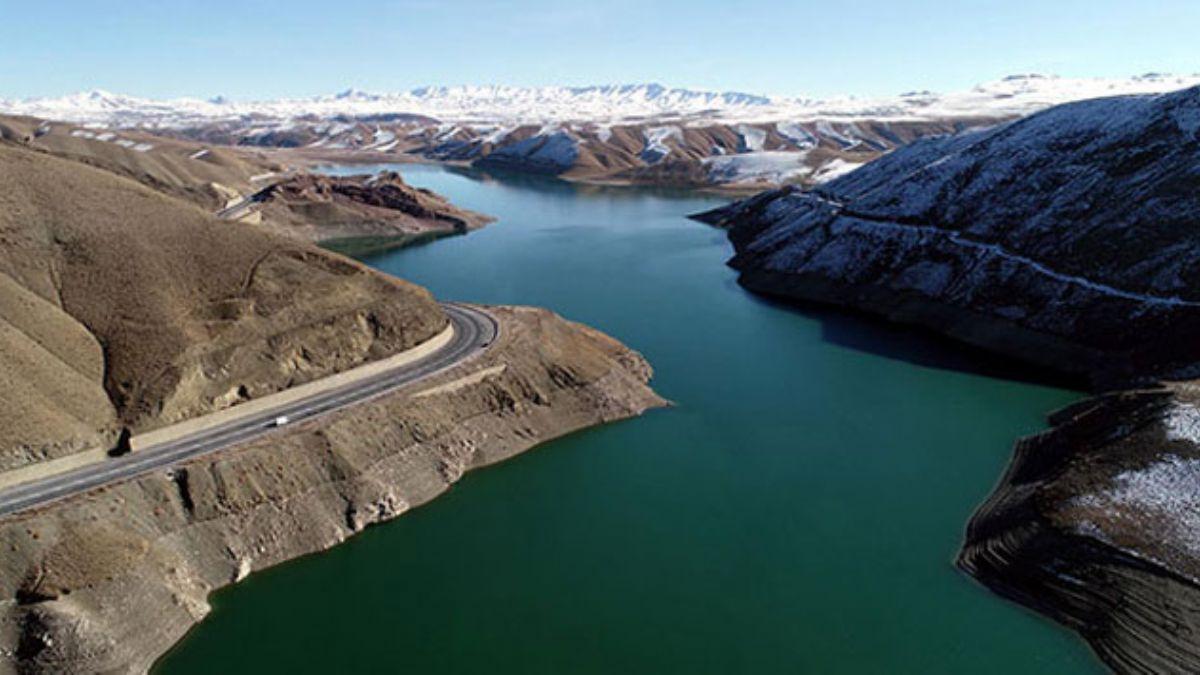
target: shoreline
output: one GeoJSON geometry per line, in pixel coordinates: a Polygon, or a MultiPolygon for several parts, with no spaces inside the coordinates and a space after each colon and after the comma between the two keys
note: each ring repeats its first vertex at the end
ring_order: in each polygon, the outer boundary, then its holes
{"type": "MultiPolygon", "coordinates": [[[[301,149],[256,148],[255,152],[260,153],[275,161],[290,161],[309,171],[315,171],[323,166],[416,165],[437,166],[478,171],[487,175],[495,167],[476,167],[473,161],[435,159],[418,154],[363,152],[349,150],[333,152],[317,150],[312,152],[301,149]]],[[[780,188],[782,184],[766,183],[742,184],[681,184],[666,182],[642,181],[609,177],[602,175],[590,176],[585,173],[572,175],[570,171],[558,174],[507,167],[499,173],[511,173],[518,176],[547,178],[584,186],[676,190],[731,198],[748,197],[768,190],[780,188]]],[[[234,150],[245,151],[242,147],[227,146],[234,150]]]]}
{"type": "Polygon", "coordinates": [[[636,416],[668,404],[648,387],[651,369],[641,356],[600,333],[536,308],[494,307],[503,329],[493,347],[476,359],[385,397],[333,414],[320,424],[306,424],[189,462],[168,474],[146,475],[0,521],[0,535],[22,543],[20,552],[0,563],[0,589],[14,600],[0,619],[0,651],[18,656],[29,672],[147,670],[211,610],[207,595],[258,570],[336,546],[371,524],[391,519],[442,494],[468,471],[502,461],[575,430],[636,416]],[[85,570],[46,561],[33,579],[21,573],[22,561],[42,558],[63,546],[96,546],[115,537],[143,541],[134,548],[99,549],[85,570]],[[107,510],[140,516],[105,520],[101,530],[79,528],[107,510]],[[90,531],[89,543],[72,543],[74,531],[90,531]],[[583,379],[569,382],[554,379],[565,369],[583,379]],[[45,534],[31,540],[17,531],[45,534]]]}

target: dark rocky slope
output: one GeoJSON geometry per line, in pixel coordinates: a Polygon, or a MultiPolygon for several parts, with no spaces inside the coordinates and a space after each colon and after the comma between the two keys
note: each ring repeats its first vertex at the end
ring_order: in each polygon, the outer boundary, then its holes
{"type": "Polygon", "coordinates": [[[856,307],[900,321],[921,324],[978,345],[1108,383],[1194,373],[1200,342],[1180,338],[1200,332],[1200,247],[1196,246],[1195,225],[1200,216],[1200,88],[1167,95],[1093,100],[1061,106],[993,129],[918,142],[810,193],[782,188],[701,216],[704,221],[728,226],[738,253],[731,262],[748,288],[761,292],[856,307]]]}
{"type": "Polygon", "coordinates": [[[1108,99],[1067,105],[990,130],[919,142],[813,192],[775,190],[699,217],[730,229],[743,285],[763,293],[848,306],[916,324],[1054,369],[1088,376],[1098,388],[1119,383],[1129,388],[1078,403],[1051,416],[1052,430],[1018,443],[1011,467],[969,525],[958,565],[995,591],[1055,618],[1083,635],[1111,668],[1128,673],[1200,673],[1200,382],[1196,378],[1200,343],[1200,88],[1165,95],[1108,99]]]}
{"type": "Polygon", "coordinates": [[[1200,388],[1195,383],[1114,393],[1082,402],[1051,415],[1052,430],[1019,442],[1007,474],[971,520],[958,565],[997,593],[1043,612],[1079,632],[1114,670],[1131,673],[1200,673],[1200,403],[1200,388]]]}

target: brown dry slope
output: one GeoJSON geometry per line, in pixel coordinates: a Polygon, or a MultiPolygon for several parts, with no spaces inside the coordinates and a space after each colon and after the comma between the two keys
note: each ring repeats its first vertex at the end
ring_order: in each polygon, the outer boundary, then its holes
{"type": "Polygon", "coordinates": [[[239,151],[129,129],[94,129],[72,124],[26,117],[0,116],[0,137],[74,161],[91,165],[134,180],[163,193],[215,209],[236,193],[246,193],[255,190],[253,177],[264,176],[280,168],[253,151],[239,151]]]}
{"type": "Polygon", "coordinates": [[[14,146],[0,145],[0,304],[5,362],[0,422],[9,433],[0,446],[0,467],[7,468],[64,454],[91,443],[112,441],[120,424],[144,431],[345,369],[415,345],[440,331],[447,321],[426,291],[307,245],[216,220],[206,212],[100,170],[14,146]]]}

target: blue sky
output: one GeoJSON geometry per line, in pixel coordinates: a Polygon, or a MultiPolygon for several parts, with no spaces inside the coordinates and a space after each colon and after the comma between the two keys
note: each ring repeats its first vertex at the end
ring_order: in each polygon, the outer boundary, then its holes
{"type": "Polygon", "coordinates": [[[821,1],[651,0],[397,0],[389,2],[293,0],[288,2],[204,0],[109,1],[55,0],[46,3],[0,0],[0,98],[54,95],[95,88],[152,97],[225,95],[242,99],[329,93],[350,87],[376,91],[405,89],[426,84],[506,84],[523,85],[658,82],[667,85],[785,95],[892,94],[913,89],[950,90],[1020,72],[1056,73],[1067,76],[1127,76],[1150,71],[1200,73],[1196,31],[1200,24],[1200,2],[1189,0],[1122,2],[1103,0],[865,0],[821,1]]]}

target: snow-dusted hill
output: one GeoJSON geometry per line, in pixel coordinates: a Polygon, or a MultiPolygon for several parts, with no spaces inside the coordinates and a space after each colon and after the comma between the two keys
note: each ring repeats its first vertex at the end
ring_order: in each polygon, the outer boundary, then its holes
{"type": "Polygon", "coordinates": [[[0,112],[73,122],[123,126],[181,127],[252,116],[279,120],[306,116],[327,117],[339,116],[360,117],[402,114],[421,115],[448,122],[488,122],[510,124],[564,122],[629,123],[652,118],[689,118],[697,122],[721,123],[827,119],[925,120],[974,115],[990,117],[1022,115],[1065,102],[1112,95],[1163,92],[1200,84],[1200,76],[1146,75],[1125,79],[1074,79],[1035,75],[1014,76],[963,91],[947,93],[911,92],[888,98],[858,98],[849,96],[827,99],[760,96],[735,92],[710,92],[664,87],[658,84],[530,88],[499,86],[425,87],[398,93],[368,93],[351,89],[335,95],[261,101],[232,101],[224,98],[155,100],[95,91],[54,98],[0,100],[0,112]]]}
{"type": "Polygon", "coordinates": [[[572,179],[694,187],[727,186],[748,190],[788,183],[812,185],[824,182],[915,140],[991,125],[1066,102],[1124,94],[1161,93],[1200,83],[1200,76],[1183,77],[1152,74],[1121,80],[1073,79],[1032,75],[1015,76],[963,91],[942,94],[912,92],[889,98],[866,99],[843,97],[824,100],[672,89],[657,85],[525,88],[498,86],[425,87],[406,92],[377,94],[351,90],[336,95],[267,101],[238,102],[220,98],[159,101],[95,91],[63,97],[0,102],[0,112],[85,125],[100,134],[136,127],[210,144],[302,149],[326,155],[369,154],[378,162],[397,155],[419,155],[432,159],[474,163],[478,166],[558,175],[572,179]]]}
{"type": "Polygon", "coordinates": [[[1195,236],[1200,207],[1200,86],[1168,94],[1118,97],[1074,102],[988,129],[917,141],[808,193],[782,188],[707,214],[707,221],[729,226],[737,254],[731,264],[742,272],[741,283],[765,293],[846,305],[927,326],[969,342],[1105,383],[1200,373],[1200,244],[1195,236]]]}

